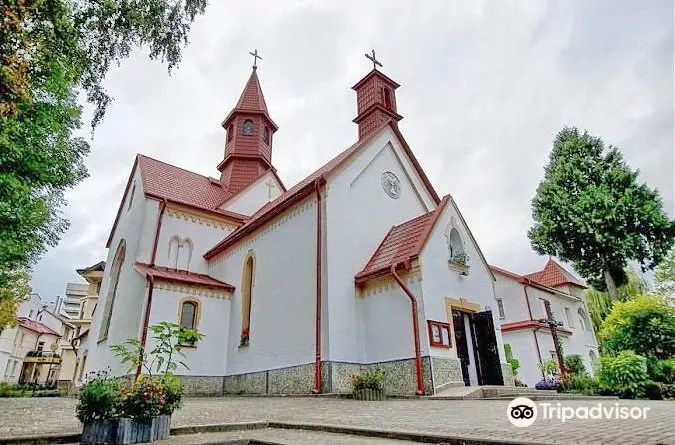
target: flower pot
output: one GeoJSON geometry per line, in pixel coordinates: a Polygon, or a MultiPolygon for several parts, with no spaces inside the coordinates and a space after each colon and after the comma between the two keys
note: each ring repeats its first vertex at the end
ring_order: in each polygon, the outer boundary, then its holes
{"type": "Polygon", "coordinates": [[[85,424],[81,438],[81,443],[90,445],[101,444],[131,444],[136,443],[151,442],[168,438],[170,433],[171,415],[163,415],[144,420],[140,420],[128,418],[124,418],[113,420],[97,421],[85,424]]]}
{"type": "Polygon", "coordinates": [[[355,390],[353,393],[353,398],[357,400],[372,401],[381,401],[385,399],[384,391],[375,389],[363,389],[359,390],[355,390]]]}
{"type": "Polygon", "coordinates": [[[102,444],[117,443],[117,435],[119,422],[115,419],[113,420],[99,420],[85,423],[83,429],[80,442],[83,444],[88,444],[92,445],[97,444],[102,444]]]}

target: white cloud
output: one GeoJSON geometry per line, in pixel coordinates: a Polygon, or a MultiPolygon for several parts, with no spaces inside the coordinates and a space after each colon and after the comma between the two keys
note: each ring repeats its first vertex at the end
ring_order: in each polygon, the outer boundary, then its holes
{"type": "Polygon", "coordinates": [[[66,281],[78,279],[73,269],[89,265],[105,257],[105,244],[135,153],[141,152],[207,175],[217,176],[216,166],[223,156],[224,133],[219,124],[235,104],[249,74],[252,61],[247,51],[257,48],[263,56],[259,72],[270,113],[280,128],[276,135],[273,160],[286,184],[290,186],[356,140],[355,93],[350,89],[370,68],[362,54],[374,47],[385,66],[383,71],[403,86],[397,92],[402,131],[439,193],[453,193],[490,263],[527,273],[545,262],[530,250],[526,232],[531,223],[529,203],[541,178],[554,135],[563,125],[577,125],[621,148],[632,167],[641,169],[641,179],[660,190],[668,209],[673,216],[673,5],[669,0],[604,2],[442,1],[415,2],[373,1],[213,2],[195,24],[180,67],[169,77],[163,64],[147,60],[144,51],[138,51],[119,68],[110,72],[105,85],[116,98],[92,143],[92,153],[87,162],[92,177],[67,194],[70,204],[65,211],[73,224],[58,247],[50,251],[37,266],[32,280],[36,290],[49,299],[62,292],[66,281]]]}

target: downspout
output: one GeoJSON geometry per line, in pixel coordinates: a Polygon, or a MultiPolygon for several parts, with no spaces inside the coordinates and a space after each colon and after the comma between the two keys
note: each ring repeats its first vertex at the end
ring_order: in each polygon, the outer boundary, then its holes
{"type": "Polygon", "coordinates": [[[321,344],[321,325],[322,303],[322,210],[321,187],[322,186],[323,176],[319,176],[315,182],[315,191],[317,202],[317,209],[316,248],[316,304],[315,327],[315,384],[312,392],[315,394],[320,394],[322,389],[322,368],[321,355],[322,351],[321,344]]]}
{"type": "MultiPolygon", "coordinates": [[[[528,312],[530,320],[533,320],[532,312],[530,304],[529,297],[527,291],[528,281],[526,278],[523,283],[528,312]]],[[[533,329],[533,335],[535,343],[538,358],[540,365],[542,362],[542,360],[540,348],[538,340],[536,333],[540,328],[533,329]]],[[[543,376],[543,370],[542,373],[543,376]]]]}
{"type": "MultiPolygon", "coordinates": [[[[148,296],[145,309],[145,313],[141,336],[141,345],[139,361],[136,371],[136,377],[140,376],[142,369],[142,356],[144,353],[147,340],[147,334],[150,317],[150,312],[152,304],[152,299],[154,287],[154,279],[152,275],[148,273],[147,277],[149,283],[148,296]]],[[[150,267],[155,266],[156,253],[164,214],[167,204],[167,200],[163,199],[160,204],[156,226],[156,230],[151,257],[150,267]]]]}
{"type": "Polygon", "coordinates": [[[396,266],[395,264],[391,266],[390,270],[395,280],[411,301],[412,310],[413,332],[415,351],[415,369],[417,388],[416,394],[420,396],[424,394],[424,386],[422,378],[422,372],[421,355],[418,323],[417,306],[417,302],[416,298],[405,284],[396,271],[396,266]]]}

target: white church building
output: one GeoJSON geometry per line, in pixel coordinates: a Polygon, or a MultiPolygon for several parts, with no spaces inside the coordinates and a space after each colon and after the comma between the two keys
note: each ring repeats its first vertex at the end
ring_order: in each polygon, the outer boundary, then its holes
{"type": "Polygon", "coordinates": [[[150,346],[147,326],[169,320],[200,331],[207,336],[185,350],[190,371],[179,371],[190,394],[297,394],[350,392],[348,374],[380,365],[386,376],[389,394],[431,394],[454,385],[514,384],[504,354],[494,289],[496,279],[451,195],[439,197],[400,131],[395,90],[400,86],[375,68],[356,84],[358,141],[290,189],[283,184],[272,163],[275,125],[267,109],[255,65],[238,102],[223,122],[226,149],[216,177],[206,177],[140,154],[136,158],[107,243],[109,251],[98,305],[91,330],[87,369],[111,368],[114,375],[128,374],[108,348],[134,336],[150,346]]]}

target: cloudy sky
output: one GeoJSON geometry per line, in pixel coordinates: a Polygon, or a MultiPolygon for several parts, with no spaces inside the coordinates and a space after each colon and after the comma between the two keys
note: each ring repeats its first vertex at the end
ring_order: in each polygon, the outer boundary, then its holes
{"type": "Polygon", "coordinates": [[[452,193],[490,263],[524,273],[539,269],[546,261],[531,250],[526,234],[531,222],[530,202],[541,179],[555,133],[565,125],[577,125],[621,148],[630,165],[641,170],[641,180],[660,190],[668,212],[673,216],[673,0],[575,1],[391,1],[212,1],[204,16],[197,18],[180,67],[170,77],[161,63],[149,61],[141,50],[107,76],[106,87],[115,98],[102,125],[96,131],[87,163],[91,176],[66,195],[70,203],[64,212],[73,224],[57,248],[51,249],[34,269],[33,288],[48,300],[64,293],[66,281],[79,281],[74,269],[106,259],[105,245],[135,154],[140,152],[206,175],[217,176],[216,166],[223,156],[225,133],[219,124],[236,102],[249,75],[252,61],[247,51],[257,48],[263,57],[258,72],[270,113],[280,128],[275,137],[273,161],[286,185],[291,186],[356,140],[355,93],[349,88],[372,68],[362,54],[374,48],[384,65],[383,72],[402,85],[397,92],[398,112],[405,117],[399,126],[439,194],[452,193]]]}

